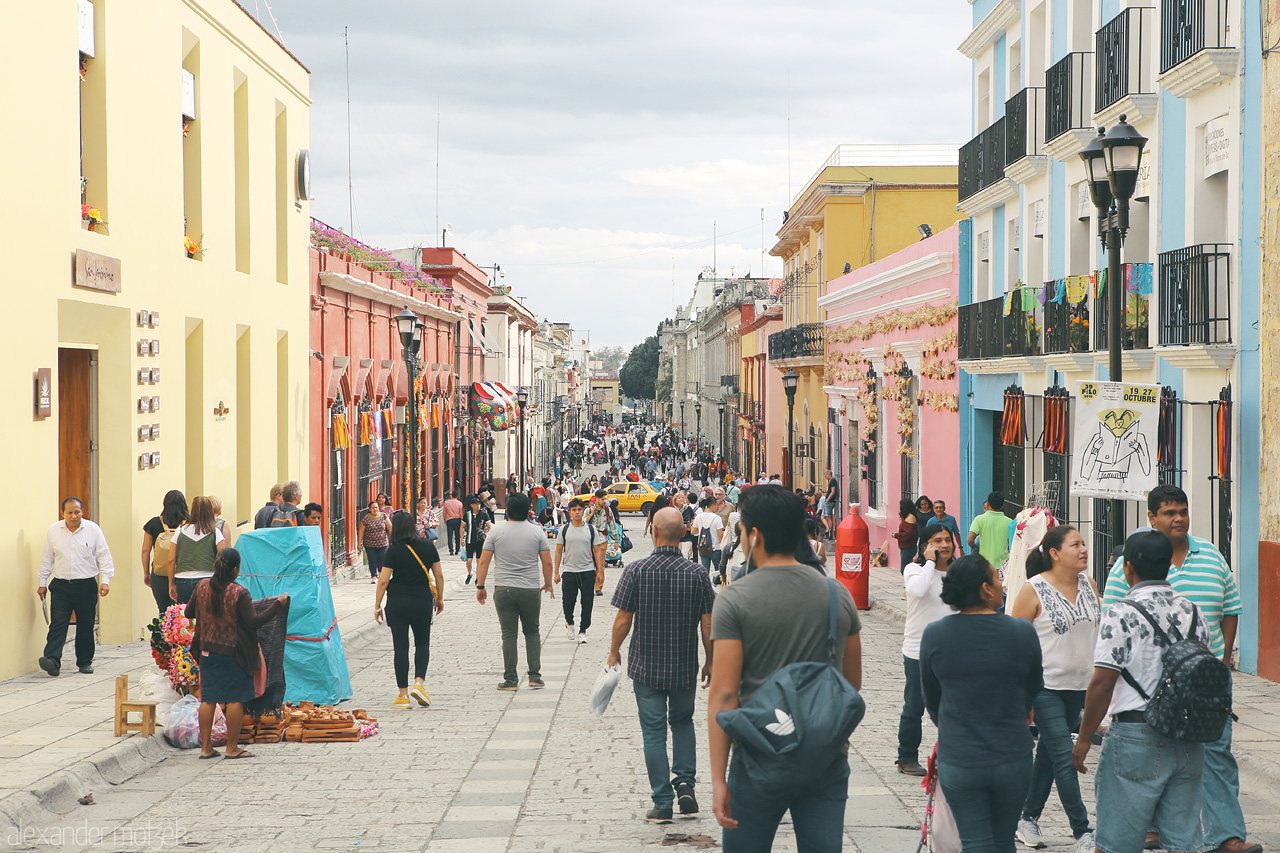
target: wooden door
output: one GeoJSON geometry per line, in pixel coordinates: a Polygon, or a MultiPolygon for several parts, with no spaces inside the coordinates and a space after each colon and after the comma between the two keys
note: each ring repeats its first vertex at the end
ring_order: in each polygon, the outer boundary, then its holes
{"type": "Polygon", "coordinates": [[[58,376],[59,470],[59,500],[73,496],[81,500],[85,518],[96,519],[96,504],[93,447],[96,432],[94,390],[94,371],[96,367],[96,352],[90,350],[61,348],[59,352],[58,376]]]}

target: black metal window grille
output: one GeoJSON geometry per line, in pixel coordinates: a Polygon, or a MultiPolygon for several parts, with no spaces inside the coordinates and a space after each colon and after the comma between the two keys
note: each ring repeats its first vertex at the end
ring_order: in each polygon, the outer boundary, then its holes
{"type": "Polygon", "coordinates": [[[1159,334],[1161,345],[1212,344],[1227,344],[1232,342],[1230,315],[1230,244],[1199,244],[1159,254],[1158,266],[1160,302],[1159,334]]]}
{"type": "MultiPolygon", "coordinates": [[[[1056,302],[1052,301],[1053,291],[1051,290],[1044,311],[1044,350],[1045,354],[1066,353],[1082,353],[1091,351],[1090,320],[1089,298],[1074,305],[1066,301],[1056,302]]],[[[1056,287],[1054,282],[1046,283],[1046,287],[1056,287]]]]}
{"type": "Polygon", "coordinates": [[[912,371],[904,364],[897,374],[906,382],[906,402],[898,404],[908,406],[911,411],[912,432],[907,436],[900,436],[900,439],[911,453],[900,453],[900,487],[903,499],[914,501],[918,488],[916,480],[919,419],[916,404],[916,393],[917,383],[912,371]]]}
{"type": "Polygon", "coordinates": [[[1020,386],[1010,385],[1005,392],[1004,406],[1000,423],[1000,450],[1003,455],[1003,480],[999,481],[1005,500],[1004,513],[1012,518],[1024,508],[1026,500],[1025,491],[1026,474],[1025,469],[1025,445],[1027,438],[1026,410],[1027,400],[1020,386]]]}
{"type": "Polygon", "coordinates": [[[877,509],[882,507],[881,482],[879,478],[879,446],[882,427],[880,416],[882,409],[879,399],[879,383],[874,368],[869,368],[866,376],[870,385],[875,414],[874,422],[877,426],[868,432],[868,438],[862,442],[863,470],[862,478],[867,482],[868,492],[867,502],[870,508],[877,509]]]}
{"type": "Polygon", "coordinates": [[[960,148],[959,159],[958,194],[961,201],[996,183],[1004,177],[1005,155],[1005,119],[1002,117],[960,148]]]}
{"type": "Polygon", "coordinates": [[[331,563],[335,568],[347,565],[346,531],[346,511],[345,466],[344,450],[333,448],[330,452],[330,481],[328,513],[329,517],[329,539],[331,563]]]}
{"type": "Polygon", "coordinates": [[[1105,589],[1106,581],[1113,563],[1111,555],[1113,544],[1111,532],[1112,500],[1093,498],[1092,517],[1092,546],[1095,584],[1100,591],[1105,589]]]}
{"type": "Polygon", "coordinates": [[[1154,9],[1146,7],[1131,7],[1123,11],[1096,32],[1096,68],[1094,112],[1101,111],[1127,95],[1152,94],[1154,90],[1149,69],[1144,54],[1152,37],[1152,16],[1154,9]]]}
{"type": "MultiPolygon", "coordinates": [[[[428,431],[430,443],[430,490],[423,493],[429,498],[439,495],[440,461],[440,427],[431,425],[434,420],[428,425],[428,431]]],[[[434,398],[428,409],[429,417],[434,417],[434,407],[439,404],[434,398]]]]}
{"type": "Polygon", "coordinates": [[[971,360],[980,358],[980,351],[978,331],[979,327],[978,315],[980,303],[972,303],[959,306],[957,316],[958,356],[960,360],[971,360]]]}
{"type": "Polygon", "coordinates": [[[1091,129],[1092,111],[1089,104],[1089,90],[1087,77],[1092,59],[1092,53],[1075,52],[1069,54],[1046,71],[1045,102],[1045,142],[1051,141],[1071,130],[1080,129],[1091,129]]]}
{"type": "Polygon", "coordinates": [[[1029,87],[1021,90],[1006,101],[1005,118],[1005,165],[1011,164],[1026,157],[1039,155],[1042,135],[1043,105],[1043,88],[1029,87]]]}
{"type": "Polygon", "coordinates": [[[1231,494],[1232,480],[1233,430],[1232,421],[1233,407],[1231,386],[1227,385],[1221,389],[1218,399],[1211,402],[1213,447],[1211,459],[1212,467],[1209,479],[1214,488],[1211,493],[1216,492],[1216,496],[1211,496],[1211,527],[1216,528],[1216,545],[1230,565],[1231,559],[1233,511],[1231,494]]]}
{"type": "Polygon", "coordinates": [[[1003,354],[1007,356],[1032,356],[1039,355],[1041,350],[1040,328],[1035,307],[1030,310],[1025,310],[1021,292],[1015,292],[1009,312],[1003,316],[1003,354]]]}
{"type": "Polygon", "coordinates": [[[1040,445],[1043,452],[1044,479],[1048,483],[1056,483],[1051,494],[1046,492],[1056,511],[1059,521],[1065,523],[1068,518],[1070,506],[1070,396],[1065,388],[1055,385],[1045,390],[1043,406],[1044,412],[1040,445]]]}
{"type": "Polygon", "coordinates": [[[1160,68],[1162,74],[1207,48],[1228,47],[1228,0],[1161,0],[1160,68]]]}
{"type": "Polygon", "coordinates": [[[1166,386],[1162,388],[1159,407],[1157,461],[1158,482],[1163,485],[1172,485],[1181,487],[1183,472],[1181,465],[1181,436],[1182,430],[1181,403],[1174,388],[1166,386]]]}
{"type": "Polygon", "coordinates": [[[771,360],[799,358],[820,356],[824,355],[824,325],[820,323],[802,323],[769,335],[769,356],[771,360]]]}
{"type": "Polygon", "coordinates": [[[393,410],[385,407],[382,411],[383,421],[386,426],[386,434],[382,440],[381,479],[379,487],[380,492],[387,494],[393,505],[397,503],[393,489],[393,476],[397,460],[396,447],[398,430],[394,423],[393,410]]]}
{"type": "Polygon", "coordinates": [[[992,432],[992,446],[990,456],[992,468],[991,475],[992,490],[998,490],[1003,492],[1005,476],[1005,460],[1004,445],[1001,439],[1001,418],[994,413],[990,413],[994,426],[992,432]]]}

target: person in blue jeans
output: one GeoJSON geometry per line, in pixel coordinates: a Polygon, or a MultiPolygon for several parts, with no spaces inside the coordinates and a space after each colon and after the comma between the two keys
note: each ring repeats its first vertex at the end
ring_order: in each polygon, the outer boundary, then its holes
{"type": "Polygon", "coordinates": [[[1089,574],[1089,553],[1081,533],[1067,524],[1051,528],[1026,558],[1027,583],[1023,585],[1012,605],[1012,616],[1029,621],[1039,637],[1044,671],[1044,688],[1035,700],[1034,719],[1040,733],[1031,783],[1016,834],[1025,845],[1035,848],[1046,846],[1038,822],[1055,781],[1060,800],[1070,822],[1078,853],[1094,853],[1095,841],[1071,756],[1071,730],[1083,710],[1086,690],[1092,676],[1094,655],[1101,610],[1100,597],[1089,574]]]}
{"type": "Polygon", "coordinates": [[[942,600],[959,612],[926,626],[921,640],[920,665],[926,708],[938,728],[937,762],[939,783],[953,814],[964,853],[1014,853],[1015,831],[1032,777],[1032,741],[1028,719],[1043,685],[1041,648],[1035,630],[1028,622],[995,612],[1004,597],[999,575],[979,553],[960,558],[949,567],[942,584],[942,600]]]}
{"type": "Polygon", "coordinates": [[[919,762],[919,749],[922,738],[922,719],[925,712],[925,705],[920,674],[920,644],[925,627],[950,615],[954,612],[941,599],[943,579],[952,560],[954,545],[946,530],[935,528],[934,533],[926,543],[918,562],[912,562],[904,567],[903,578],[907,602],[902,648],[904,676],[904,699],[899,721],[896,767],[901,774],[920,777],[926,776],[926,770],[919,762]]]}
{"type": "MultiPolygon", "coordinates": [[[[803,540],[804,501],[778,485],[757,485],[743,491],[739,508],[739,541],[747,559],[748,573],[725,588],[716,599],[711,621],[711,636],[714,648],[708,703],[714,814],[723,831],[722,848],[725,853],[762,853],[771,849],[780,822],[789,811],[798,849],[807,853],[836,853],[843,848],[849,769],[846,751],[833,749],[828,764],[785,796],[763,794],[736,747],[730,760],[730,739],[716,721],[716,713],[745,704],[774,673],[793,662],[830,660],[830,594],[826,576],[794,558],[803,540]]],[[[859,689],[862,681],[860,623],[851,594],[838,584],[836,648],[837,666],[852,686],[859,689]]]]}
{"type": "Polygon", "coordinates": [[[696,743],[693,719],[695,694],[699,676],[697,647],[700,634],[707,661],[700,672],[704,689],[708,685],[711,663],[711,614],[714,597],[708,574],[680,553],[679,542],[685,530],[679,510],[667,507],[653,514],[654,553],[625,567],[611,602],[617,609],[607,667],[620,664],[622,643],[635,627],[628,653],[628,675],[632,678],[643,738],[643,750],[653,805],[644,818],[652,823],[671,823],[677,797],[681,814],[697,814],[699,807],[695,796],[696,774],[696,743]],[[666,732],[669,725],[672,737],[672,755],[668,762],[666,732]]]}

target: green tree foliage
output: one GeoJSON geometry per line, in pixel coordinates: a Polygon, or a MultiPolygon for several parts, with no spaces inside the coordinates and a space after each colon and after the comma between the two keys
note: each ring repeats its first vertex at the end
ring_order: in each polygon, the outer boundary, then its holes
{"type": "Polygon", "coordinates": [[[657,336],[653,335],[633,348],[619,371],[619,378],[622,395],[636,399],[655,399],[655,384],[658,372],[660,354],[657,336]]]}
{"type": "Polygon", "coordinates": [[[590,360],[601,362],[603,371],[611,375],[616,374],[626,358],[626,352],[621,346],[607,346],[591,351],[590,360]]]}

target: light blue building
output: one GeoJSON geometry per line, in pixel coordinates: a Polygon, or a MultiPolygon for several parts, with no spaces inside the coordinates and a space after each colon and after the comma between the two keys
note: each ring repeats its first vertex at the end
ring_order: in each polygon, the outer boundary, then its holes
{"type": "MultiPolygon", "coordinates": [[[[960,150],[959,209],[970,217],[970,253],[962,279],[959,354],[961,371],[962,513],[967,524],[992,488],[1005,492],[1011,514],[1029,503],[1049,503],[1085,532],[1099,573],[1111,549],[1108,502],[1070,496],[1070,444],[1059,444],[1078,379],[1107,379],[1106,299],[1090,276],[1106,267],[1080,152],[1101,125],[1111,127],[1123,114],[1148,140],[1122,260],[1126,265],[1123,376],[1126,381],[1161,385],[1161,441],[1156,456],[1160,481],[1178,484],[1190,495],[1193,534],[1213,540],[1235,568],[1246,606],[1239,634],[1241,670],[1256,672],[1258,651],[1257,574],[1259,412],[1258,313],[1261,162],[1261,73],[1260,40],[1260,4],[1207,0],[971,0],[974,27],[959,49],[973,61],[973,139],[960,150]]],[[[1146,524],[1145,505],[1126,503],[1126,530],[1146,524]]]]}

